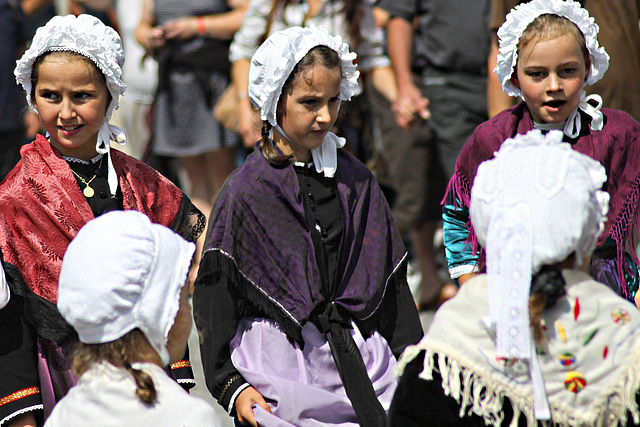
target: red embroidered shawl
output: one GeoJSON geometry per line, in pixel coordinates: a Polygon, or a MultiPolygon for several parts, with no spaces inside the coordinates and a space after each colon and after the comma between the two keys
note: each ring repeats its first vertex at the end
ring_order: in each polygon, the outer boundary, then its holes
{"type": "MultiPolygon", "coordinates": [[[[82,226],[95,217],[80,189],[66,161],[54,150],[44,136],[38,135],[35,141],[21,148],[21,160],[0,185],[0,244],[6,261],[16,266],[34,293],[54,303],[57,301],[57,283],[64,254],[68,245],[82,226]]],[[[125,210],[137,210],[146,214],[154,222],[171,227],[176,217],[183,195],[180,189],[151,167],[116,150],[110,150],[122,193],[125,210]]]]}

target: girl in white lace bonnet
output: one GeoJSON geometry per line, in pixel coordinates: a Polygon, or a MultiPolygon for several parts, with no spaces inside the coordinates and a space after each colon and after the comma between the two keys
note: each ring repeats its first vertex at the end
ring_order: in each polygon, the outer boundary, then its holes
{"type": "Polygon", "coordinates": [[[605,283],[626,299],[633,302],[638,286],[638,258],[632,249],[635,231],[640,215],[636,201],[640,194],[640,124],[625,112],[603,107],[600,95],[585,96],[584,86],[598,81],[609,67],[609,56],[598,43],[598,26],[588,12],[577,1],[549,0],[533,0],[517,6],[510,12],[498,33],[500,48],[495,71],[506,94],[522,98],[522,102],[478,126],[461,151],[456,164],[456,171],[449,185],[443,216],[445,220],[445,242],[450,275],[461,283],[482,269],[482,252],[473,230],[468,227],[470,192],[479,165],[492,157],[506,139],[533,129],[562,131],[564,141],[577,151],[588,155],[602,164],[607,172],[607,183],[603,186],[611,198],[608,220],[589,265],[590,272],[596,280],[605,283]]]}
{"type": "MultiPolygon", "coordinates": [[[[0,246],[6,262],[16,267],[23,277],[26,287],[23,294],[30,301],[25,310],[33,308],[34,313],[25,313],[34,322],[40,366],[33,366],[39,377],[38,397],[43,401],[45,418],[56,403],[77,381],[69,367],[67,350],[74,338],[70,328],[57,310],[58,282],[62,261],[68,245],[82,227],[91,220],[107,212],[117,210],[135,210],[144,213],[151,221],[171,228],[188,241],[195,241],[204,229],[204,217],[175,185],[152,168],[110,146],[110,142],[125,143],[125,133],[108,122],[126,88],[122,80],[123,52],[119,35],[95,17],[87,15],[55,17],[37,30],[30,47],[18,61],[14,72],[17,82],[24,88],[29,107],[38,114],[46,135],[38,134],[35,140],[21,148],[21,159],[0,184],[2,215],[0,219],[0,246]]],[[[190,369],[172,369],[173,373],[181,372],[192,377],[190,369]]]]}
{"type": "Polygon", "coordinates": [[[563,142],[561,131],[551,131],[545,135],[538,130],[506,140],[494,158],[480,165],[472,190],[471,219],[479,240],[486,250],[487,273],[475,276],[462,286],[458,295],[441,307],[421,343],[406,350],[399,364],[402,375],[391,409],[392,425],[503,426],[511,425],[626,426],[640,424],[639,396],[640,370],[637,361],[640,354],[640,312],[605,285],[594,280],[585,271],[606,220],[609,197],[601,188],[607,178],[601,165],[563,142]]]}
{"type": "Polygon", "coordinates": [[[202,337],[201,352],[207,385],[219,404],[245,426],[383,426],[395,383],[393,372],[396,357],[408,345],[417,342],[422,334],[418,314],[406,282],[406,252],[380,188],[365,165],[341,148],[346,141],[331,132],[342,101],[348,101],[358,86],[355,56],[341,38],[320,27],[291,27],[271,35],[254,54],[250,69],[249,96],[263,119],[262,138],[256,149],[228,179],[216,200],[194,291],[194,318],[202,337]]]}

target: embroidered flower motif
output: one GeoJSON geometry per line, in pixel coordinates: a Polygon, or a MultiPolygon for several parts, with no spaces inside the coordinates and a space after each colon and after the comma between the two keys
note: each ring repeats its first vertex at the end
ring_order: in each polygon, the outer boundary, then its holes
{"type": "Polygon", "coordinates": [[[611,315],[613,322],[619,325],[623,325],[630,321],[630,316],[628,311],[622,308],[615,308],[611,310],[611,315]]]}
{"type": "Polygon", "coordinates": [[[572,371],[567,373],[564,383],[567,390],[576,394],[580,392],[587,384],[586,380],[584,377],[584,375],[576,371],[572,371]]]}
{"type": "Polygon", "coordinates": [[[587,337],[583,343],[583,345],[587,345],[593,338],[595,336],[599,329],[597,328],[591,332],[587,337]]]}
{"type": "Polygon", "coordinates": [[[574,315],[574,319],[576,322],[579,316],[580,310],[579,298],[577,297],[576,297],[573,312],[574,315]]]}
{"type": "Polygon", "coordinates": [[[555,322],[556,328],[561,339],[563,343],[566,343],[567,342],[565,330],[562,324],[557,320],[555,322]]]}
{"type": "Polygon", "coordinates": [[[566,352],[558,356],[558,359],[561,365],[565,367],[570,367],[576,364],[576,356],[570,352],[566,352]]]}

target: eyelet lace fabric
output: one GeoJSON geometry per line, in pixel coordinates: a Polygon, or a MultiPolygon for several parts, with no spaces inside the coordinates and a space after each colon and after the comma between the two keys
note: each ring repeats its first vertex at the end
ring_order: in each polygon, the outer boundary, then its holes
{"type": "Polygon", "coordinates": [[[114,29],[105,25],[98,19],[89,15],[81,15],[77,17],[71,15],[54,17],[45,26],[38,28],[30,47],[18,62],[14,72],[18,84],[22,85],[26,93],[27,102],[33,111],[37,112],[30,95],[32,87],[31,78],[34,61],[45,52],[56,51],[69,51],[78,53],[92,60],[105,76],[108,89],[113,98],[107,110],[106,121],[119,106],[119,97],[125,93],[126,86],[122,80],[122,67],[125,59],[120,37],[114,29]]]}
{"type": "Polygon", "coordinates": [[[261,119],[266,120],[273,126],[277,126],[276,115],[276,108],[285,82],[298,62],[313,48],[320,45],[329,47],[338,53],[342,61],[342,78],[340,92],[340,100],[349,100],[359,88],[358,83],[359,72],[354,64],[357,54],[349,51],[349,45],[343,42],[341,36],[332,36],[326,28],[311,26],[306,28],[298,27],[291,27],[285,30],[274,33],[261,45],[254,55],[251,61],[249,76],[249,95],[252,103],[260,109],[261,119]]]}
{"type": "Polygon", "coordinates": [[[586,9],[582,8],[578,2],[558,0],[536,0],[516,6],[507,16],[505,22],[498,31],[498,38],[500,42],[499,54],[496,67],[494,71],[498,76],[504,90],[509,96],[522,97],[522,93],[510,80],[516,65],[518,56],[517,47],[520,38],[527,27],[532,22],[539,16],[545,14],[554,14],[565,17],[577,25],[584,36],[591,62],[586,84],[592,84],[600,80],[608,68],[609,62],[609,57],[604,48],[599,46],[597,38],[599,28],[586,9]]]}

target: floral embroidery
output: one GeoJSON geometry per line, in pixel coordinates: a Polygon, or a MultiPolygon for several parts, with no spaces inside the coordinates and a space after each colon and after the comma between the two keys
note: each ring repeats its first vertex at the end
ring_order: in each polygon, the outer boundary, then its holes
{"type": "Polygon", "coordinates": [[[571,371],[566,375],[564,383],[567,390],[576,394],[580,392],[587,384],[583,374],[576,371],[571,371]]]}
{"type": "Polygon", "coordinates": [[[587,337],[583,343],[585,346],[591,341],[598,331],[598,328],[597,328],[591,332],[587,337]]]}
{"type": "Polygon", "coordinates": [[[556,320],[555,324],[559,334],[561,338],[563,343],[567,343],[565,330],[562,324],[557,320],[556,320]]]}
{"type": "Polygon", "coordinates": [[[569,367],[574,365],[576,361],[576,358],[574,354],[568,352],[562,354],[557,357],[559,361],[562,366],[569,367]]]}
{"type": "Polygon", "coordinates": [[[619,325],[623,325],[627,323],[630,319],[630,315],[629,315],[628,311],[622,308],[616,308],[611,311],[611,315],[613,322],[619,325]]]}

